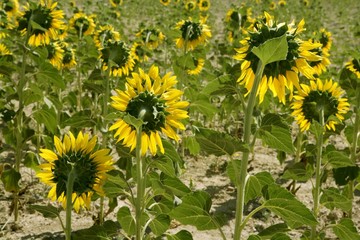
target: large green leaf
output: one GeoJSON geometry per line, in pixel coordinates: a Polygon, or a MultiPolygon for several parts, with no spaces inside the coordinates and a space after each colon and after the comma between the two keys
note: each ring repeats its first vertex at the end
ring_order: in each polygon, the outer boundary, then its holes
{"type": "Polygon", "coordinates": [[[107,173],[107,178],[105,184],[103,185],[103,189],[107,197],[112,198],[112,197],[116,197],[127,191],[129,187],[128,186],[126,182],[126,180],[122,172],[115,170],[113,170],[107,173]]]}
{"type": "Polygon", "coordinates": [[[313,175],[314,170],[312,165],[311,164],[307,164],[303,162],[298,162],[296,163],[291,165],[287,167],[283,175],[282,176],[283,179],[290,179],[298,181],[306,181],[310,179],[313,175]]]}
{"type": "Polygon", "coordinates": [[[199,154],[201,148],[199,144],[194,136],[187,136],[189,137],[185,137],[182,139],[185,146],[188,150],[189,150],[190,154],[195,155],[199,154]]]}
{"type": "Polygon", "coordinates": [[[57,208],[53,206],[49,205],[45,206],[37,205],[30,205],[29,208],[35,210],[39,212],[46,218],[55,218],[60,217],[60,210],[57,208]]]}
{"type": "Polygon", "coordinates": [[[192,234],[189,232],[185,230],[182,230],[180,231],[174,235],[168,235],[168,234],[166,235],[167,239],[168,240],[193,240],[192,234]]]}
{"type": "Polygon", "coordinates": [[[339,151],[332,151],[327,154],[327,158],[329,165],[330,163],[333,168],[339,168],[344,167],[355,166],[355,164],[349,157],[349,156],[339,151]]]}
{"type": "Polygon", "coordinates": [[[227,170],[226,168],[227,174],[233,184],[238,185],[237,181],[238,177],[239,176],[235,174],[240,172],[241,165],[241,161],[239,160],[231,160],[227,166],[227,170]]]}
{"type": "Polygon", "coordinates": [[[175,195],[179,197],[182,197],[187,194],[191,192],[191,190],[183,183],[179,179],[175,177],[171,177],[164,174],[162,174],[161,177],[161,181],[165,189],[169,190],[171,192],[175,195]]]}
{"type": "Polygon", "coordinates": [[[167,231],[170,225],[170,218],[168,215],[164,214],[160,214],[150,221],[149,226],[154,234],[158,236],[162,235],[165,231],[167,231]]]}
{"type": "Polygon", "coordinates": [[[20,178],[21,180],[21,174],[15,170],[15,169],[10,166],[6,164],[2,167],[4,168],[1,173],[1,181],[3,182],[5,190],[9,192],[16,192],[20,189],[19,182],[20,178]]]}
{"type": "Polygon", "coordinates": [[[55,110],[52,108],[41,108],[43,109],[39,109],[33,113],[33,116],[36,121],[40,124],[44,124],[47,130],[54,134],[57,128],[57,116],[55,110]]]}
{"type": "Polygon", "coordinates": [[[191,225],[195,226],[199,230],[203,230],[216,229],[217,225],[216,220],[211,216],[209,212],[211,205],[211,199],[209,194],[203,191],[195,191],[197,192],[192,192],[186,195],[181,199],[182,203],[176,207],[170,212],[170,216],[177,220],[181,223],[187,225],[191,225]]]}
{"type": "Polygon", "coordinates": [[[219,132],[209,129],[203,128],[199,128],[199,130],[196,134],[196,140],[200,145],[202,150],[207,154],[213,154],[217,156],[228,155],[232,156],[235,152],[242,151],[246,151],[248,150],[241,141],[237,138],[235,138],[228,134],[219,132]]]}
{"type": "Polygon", "coordinates": [[[346,218],[339,220],[339,223],[334,226],[333,225],[333,230],[336,236],[341,240],[360,240],[360,236],[352,220],[347,218],[346,218]]]}
{"type": "Polygon", "coordinates": [[[273,237],[275,234],[280,233],[284,233],[290,230],[287,225],[288,224],[283,223],[280,223],[272,225],[261,231],[258,235],[262,237],[263,239],[267,239],[273,237]]]}
{"type": "Polygon", "coordinates": [[[121,226],[124,231],[129,235],[134,235],[136,232],[136,225],[135,220],[131,214],[130,209],[126,206],[124,206],[119,209],[117,213],[117,219],[121,226]]]}
{"type": "Polygon", "coordinates": [[[286,58],[288,51],[287,37],[286,34],[282,35],[282,36],[265,41],[265,42],[257,47],[253,47],[252,52],[262,61],[264,65],[269,64],[269,63],[284,60],[286,60],[286,58]]]}
{"type": "Polygon", "coordinates": [[[199,99],[192,102],[191,103],[189,107],[190,110],[195,112],[199,112],[204,115],[210,118],[212,118],[218,111],[218,109],[211,103],[210,103],[208,98],[207,97],[204,99],[199,99]]]}
{"type": "Polygon", "coordinates": [[[43,63],[39,66],[39,70],[36,74],[36,78],[40,81],[44,83],[51,83],[55,85],[57,87],[61,89],[65,89],[65,84],[63,80],[61,75],[60,75],[58,70],[49,63],[47,62],[41,62],[43,63]]]}
{"type": "Polygon", "coordinates": [[[164,157],[160,157],[152,162],[153,166],[154,166],[167,175],[171,177],[176,177],[176,175],[174,165],[170,158],[164,157]]]}
{"type": "Polygon", "coordinates": [[[339,189],[338,189],[331,187],[327,189],[323,189],[323,192],[320,199],[320,203],[330,209],[339,208],[343,210],[344,211],[349,211],[352,207],[352,200],[348,198],[344,195],[340,193],[339,189]]]}
{"type": "Polygon", "coordinates": [[[83,112],[78,112],[74,114],[74,115],[63,122],[63,127],[70,126],[75,128],[79,128],[92,127],[96,125],[96,122],[91,118],[91,114],[90,114],[86,111],[81,111],[83,112]]]}

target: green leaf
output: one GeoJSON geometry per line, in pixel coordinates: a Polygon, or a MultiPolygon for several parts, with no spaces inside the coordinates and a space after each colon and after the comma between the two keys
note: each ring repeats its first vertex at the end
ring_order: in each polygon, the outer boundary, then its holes
{"type": "Polygon", "coordinates": [[[164,174],[161,174],[161,181],[163,185],[166,189],[170,191],[175,195],[181,197],[191,192],[191,190],[177,178],[168,176],[164,174]]]}
{"type": "Polygon", "coordinates": [[[250,175],[246,183],[245,188],[245,204],[249,203],[247,202],[259,196],[261,196],[261,192],[262,186],[256,176],[252,175],[250,175]]]}
{"type": "Polygon", "coordinates": [[[344,218],[340,220],[338,224],[333,227],[333,230],[336,236],[341,240],[360,240],[360,236],[352,220],[347,218],[344,218]]]}
{"type": "Polygon", "coordinates": [[[1,173],[1,181],[3,182],[5,190],[8,192],[15,192],[19,191],[20,188],[19,183],[18,183],[21,178],[21,174],[18,172],[13,168],[9,165],[5,164],[3,166],[3,170],[1,173]]]}
{"type": "Polygon", "coordinates": [[[40,30],[44,32],[47,32],[48,30],[44,28],[39,24],[36,22],[32,20],[30,20],[30,24],[32,29],[35,30],[40,30]]]}
{"type": "Polygon", "coordinates": [[[264,65],[269,64],[269,63],[278,61],[285,60],[288,52],[288,46],[287,41],[286,34],[282,35],[282,36],[265,41],[265,42],[257,47],[253,47],[252,52],[262,61],[264,65]]]}
{"type": "Polygon", "coordinates": [[[203,128],[199,128],[199,130],[196,134],[196,141],[200,144],[201,148],[205,153],[209,154],[213,154],[216,156],[228,155],[232,156],[235,152],[242,151],[244,152],[248,150],[241,141],[237,138],[235,138],[230,135],[225,133],[221,133],[210,129],[203,128]]]}
{"type": "Polygon", "coordinates": [[[117,219],[121,226],[124,231],[129,235],[134,235],[136,232],[136,225],[135,220],[131,214],[130,209],[126,206],[124,206],[119,209],[117,213],[117,219]]]}
{"type": "Polygon", "coordinates": [[[30,205],[29,208],[37,211],[42,214],[45,218],[55,218],[60,217],[60,210],[57,208],[53,206],[49,205],[45,206],[37,205],[30,205]]]}
{"type": "Polygon", "coordinates": [[[199,153],[201,149],[200,144],[197,142],[195,137],[193,136],[187,136],[182,139],[186,148],[189,149],[190,154],[195,155],[199,154],[199,153]]]}
{"type": "Polygon", "coordinates": [[[86,111],[81,111],[83,112],[78,112],[76,113],[71,117],[63,122],[62,126],[64,127],[69,126],[76,128],[79,128],[92,127],[96,125],[96,123],[92,118],[91,120],[91,115],[86,111]]]}
{"type": "Polygon", "coordinates": [[[320,199],[320,203],[332,210],[336,207],[337,208],[339,208],[344,211],[348,211],[351,210],[352,206],[352,200],[347,198],[345,195],[341,194],[339,190],[335,188],[332,187],[327,189],[323,189],[323,192],[320,199]]]}
{"type": "Polygon", "coordinates": [[[166,235],[167,239],[168,240],[193,240],[192,234],[189,232],[185,230],[182,230],[180,231],[174,235],[166,235]]]}
{"type": "Polygon", "coordinates": [[[327,156],[328,163],[330,163],[333,168],[339,168],[344,167],[355,166],[355,164],[349,157],[349,156],[339,151],[332,151],[328,153],[327,156]]]}
{"type": "Polygon", "coordinates": [[[247,240],[262,240],[262,238],[257,235],[250,235],[247,240]]]}
{"type": "Polygon", "coordinates": [[[232,160],[227,166],[227,174],[233,184],[237,185],[238,183],[236,181],[236,172],[239,173],[240,171],[241,165],[241,161],[239,160],[232,160]],[[238,171],[235,171],[235,167],[236,165],[236,170],[238,171]]]}
{"type": "Polygon", "coordinates": [[[265,229],[261,231],[258,235],[265,239],[273,237],[275,234],[279,233],[283,233],[289,231],[291,231],[290,230],[287,225],[288,224],[283,223],[280,223],[272,225],[265,229]]]}
{"type": "Polygon", "coordinates": [[[351,166],[347,167],[337,168],[333,169],[333,173],[336,184],[342,186],[347,184],[348,182],[353,180],[360,176],[360,167],[356,166],[351,166]]]}
{"type": "Polygon", "coordinates": [[[52,108],[41,108],[43,109],[39,109],[35,112],[33,114],[34,119],[40,124],[44,124],[47,130],[53,134],[54,134],[57,129],[57,116],[55,110],[52,108]]]}
{"type": "Polygon", "coordinates": [[[126,114],[123,118],[124,121],[128,124],[135,127],[137,129],[138,129],[145,123],[142,120],[135,117],[129,114],[126,114]]]}
{"type": "Polygon", "coordinates": [[[162,172],[171,177],[176,177],[176,175],[173,162],[172,163],[171,159],[164,156],[162,157],[160,157],[153,161],[152,164],[162,172]]]}
{"type": "Polygon", "coordinates": [[[177,220],[182,224],[195,226],[199,230],[203,230],[216,229],[217,225],[215,221],[212,217],[209,212],[211,205],[211,199],[209,194],[203,191],[195,191],[197,192],[192,192],[186,195],[181,199],[182,203],[176,207],[170,212],[170,216],[177,220]]]}
{"type": "Polygon", "coordinates": [[[290,179],[298,181],[306,181],[310,179],[313,175],[314,170],[311,164],[307,164],[303,162],[298,162],[296,163],[291,165],[287,167],[283,175],[282,176],[283,179],[290,179]]]}
{"type": "Polygon", "coordinates": [[[172,143],[166,140],[162,139],[162,143],[165,151],[164,156],[169,159],[174,163],[179,163],[177,164],[183,165],[183,161],[180,157],[177,151],[177,150],[172,143]]]}
{"type": "Polygon", "coordinates": [[[47,83],[51,83],[53,84],[57,87],[61,89],[65,89],[65,84],[63,80],[61,75],[60,75],[58,70],[49,63],[47,62],[41,62],[43,63],[39,66],[39,70],[36,74],[36,78],[40,81],[49,84],[47,83]]]}
{"type": "Polygon", "coordinates": [[[116,238],[119,234],[119,232],[120,226],[118,222],[107,220],[101,226],[99,225],[94,225],[89,228],[85,229],[83,229],[72,232],[72,239],[81,240],[90,240],[88,239],[95,240],[99,240],[116,239],[116,238]]]}
{"type": "Polygon", "coordinates": [[[291,238],[287,235],[284,233],[276,233],[275,235],[271,237],[271,240],[291,240],[291,238]]]}
{"type": "Polygon", "coordinates": [[[267,145],[272,148],[288,153],[294,153],[294,148],[293,146],[291,137],[291,133],[288,129],[277,126],[272,126],[270,131],[264,131],[264,129],[260,129],[259,134],[260,132],[260,137],[266,145],[267,145]]]}
{"type": "Polygon", "coordinates": [[[164,214],[161,214],[157,216],[149,223],[149,226],[154,234],[158,236],[162,235],[165,231],[167,231],[170,225],[170,218],[169,216],[164,214]]]}
{"type": "Polygon", "coordinates": [[[103,189],[107,197],[111,198],[116,197],[127,191],[128,187],[126,180],[122,172],[115,170],[110,170],[106,175],[107,178],[104,185],[103,184],[103,189]]]}

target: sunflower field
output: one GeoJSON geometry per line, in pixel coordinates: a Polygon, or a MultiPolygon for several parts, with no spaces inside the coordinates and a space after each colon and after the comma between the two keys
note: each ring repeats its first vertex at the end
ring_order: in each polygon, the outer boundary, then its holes
{"type": "Polygon", "coordinates": [[[360,24],[358,20],[360,1],[273,0],[141,0],[108,0],[100,1],[74,0],[54,1],[0,0],[0,239],[55,239],[194,240],[245,239],[254,240],[321,239],[360,240],[360,24]]]}

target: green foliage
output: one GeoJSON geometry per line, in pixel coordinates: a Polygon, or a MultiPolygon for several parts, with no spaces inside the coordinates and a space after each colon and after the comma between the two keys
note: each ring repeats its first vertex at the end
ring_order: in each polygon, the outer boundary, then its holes
{"type": "Polygon", "coordinates": [[[29,208],[33,210],[35,210],[42,214],[45,218],[60,218],[60,212],[61,210],[53,206],[49,205],[45,206],[37,205],[30,205],[29,208]]]}
{"type": "Polygon", "coordinates": [[[261,60],[264,65],[274,62],[285,60],[288,52],[287,36],[285,34],[280,37],[275,38],[268,40],[262,44],[257,47],[254,47],[251,51],[261,60]]]}
{"type": "Polygon", "coordinates": [[[333,230],[336,236],[341,240],[359,240],[360,238],[360,236],[352,220],[347,218],[344,218],[340,220],[339,223],[334,226],[333,225],[333,230]]]}

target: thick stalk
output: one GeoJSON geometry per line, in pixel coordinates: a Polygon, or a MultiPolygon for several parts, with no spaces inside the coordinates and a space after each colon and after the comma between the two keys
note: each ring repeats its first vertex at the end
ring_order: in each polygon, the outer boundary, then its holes
{"type": "Polygon", "coordinates": [[[68,177],[66,187],[66,225],[65,232],[66,240],[71,240],[71,216],[73,203],[72,200],[73,187],[76,176],[76,174],[74,168],[72,168],[72,169],[68,175],[68,177]]]}
{"type": "Polygon", "coordinates": [[[243,152],[242,160],[241,162],[240,173],[237,177],[236,186],[237,190],[236,209],[235,223],[235,227],[234,240],[239,240],[241,237],[242,228],[240,228],[243,220],[244,203],[245,193],[245,188],[247,172],[248,163],[251,146],[250,147],[251,141],[251,126],[253,118],[253,110],[255,106],[256,102],[256,97],[258,89],[263,73],[265,65],[259,60],[254,82],[251,90],[247,105],[245,109],[244,130],[244,134],[243,138],[244,144],[249,147],[249,151],[243,152]]]}
{"type": "MultiPolygon", "coordinates": [[[[82,89],[81,72],[81,60],[82,59],[78,58],[77,65],[77,88],[78,92],[77,101],[77,111],[81,111],[82,107],[81,105],[82,93],[82,89]]],[[[80,26],[79,37],[77,47],[77,52],[78,54],[81,48],[82,42],[82,33],[83,27],[82,25],[80,26]]]]}
{"type": "MultiPolygon", "coordinates": [[[[313,192],[313,199],[314,203],[313,210],[313,214],[317,220],[319,208],[319,201],[321,189],[321,173],[322,167],[321,169],[322,159],[323,135],[323,132],[321,132],[317,137],[317,151],[316,160],[315,181],[315,186],[313,192]]],[[[324,121],[324,109],[321,108],[319,111],[319,122],[322,130],[325,126],[324,121]]],[[[314,240],[317,238],[316,225],[313,225],[311,231],[311,239],[314,240]]]]}

